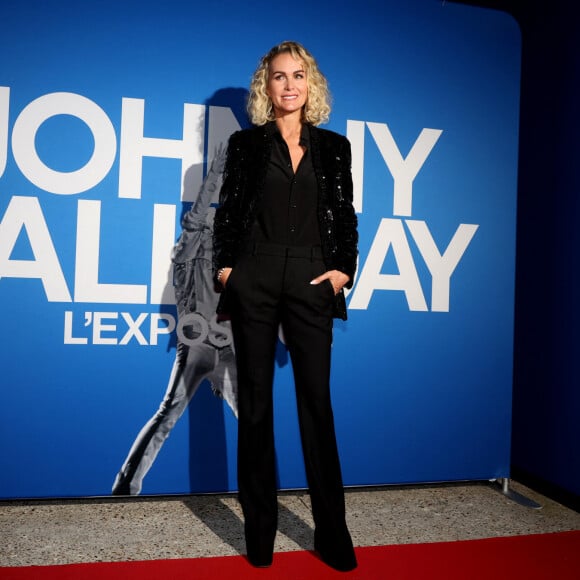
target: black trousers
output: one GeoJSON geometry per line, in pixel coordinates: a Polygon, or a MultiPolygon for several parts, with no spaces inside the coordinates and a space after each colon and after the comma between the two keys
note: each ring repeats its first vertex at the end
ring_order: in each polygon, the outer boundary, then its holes
{"type": "Polygon", "coordinates": [[[345,523],[344,493],[336,441],[329,385],[333,318],[332,313],[333,290],[329,280],[314,286],[309,282],[326,270],[319,248],[290,248],[258,244],[242,255],[228,280],[228,290],[232,299],[232,321],[238,373],[238,476],[239,498],[244,514],[247,552],[250,560],[261,562],[271,559],[277,527],[277,499],[273,415],[273,381],[278,328],[281,323],[294,374],[302,446],[315,526],[315,545],[338,553],[352,550],[352,542],[345,523]]]}

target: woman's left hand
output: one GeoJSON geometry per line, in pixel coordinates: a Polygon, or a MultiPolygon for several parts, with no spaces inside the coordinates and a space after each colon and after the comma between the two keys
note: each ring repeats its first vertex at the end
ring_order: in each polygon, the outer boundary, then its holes
{"type": "Polygon", "coordinates": [[[310,284],[317,285],[325,280],[329,280],[333,288],[335,295],[339,293],[340,291],[349,280],[349,276],[340,271],[336,270],[331,270],[324,273],[311,281],[310,284]]]}

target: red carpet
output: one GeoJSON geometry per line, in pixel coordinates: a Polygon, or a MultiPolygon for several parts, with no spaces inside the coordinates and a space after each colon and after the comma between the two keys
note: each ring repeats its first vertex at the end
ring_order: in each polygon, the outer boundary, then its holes
{"type": "Polygon", "coordinates": [[[359,567],[351,573],[339,573],[328,568],[311,552],[288,552],[275,554],[273,566],[267,569],[255,569],[241,556],[150,561],[0,568],[0,579],[31,580],[105,579],[110,580],[155,580],[165,578],[169,580],[191,579],[200,580],[244,579],[283,580],[319,580],[341,578],[368,580],[444,580],[580,580],[580,530],[571,532],[456,542],[356,548],[359,567]]]}

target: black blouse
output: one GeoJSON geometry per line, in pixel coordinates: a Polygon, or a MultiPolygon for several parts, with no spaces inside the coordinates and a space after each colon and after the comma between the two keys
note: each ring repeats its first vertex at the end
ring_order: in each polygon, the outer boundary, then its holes
{"type": "Polygon", "coordinates": [[[318,204],[318,185],[313,166],[308,126],[303,125],[299,144],[306,150],[294,174],[292,166],[289,150],[275,123],[269,123],[267,129],[272,137],[272,145],[269,163],[264,182],[263,195],[256,221],[252,230],[253,241],[273,243],[289,246],[317,246],[321,244],[317,212],[318,204]]]}

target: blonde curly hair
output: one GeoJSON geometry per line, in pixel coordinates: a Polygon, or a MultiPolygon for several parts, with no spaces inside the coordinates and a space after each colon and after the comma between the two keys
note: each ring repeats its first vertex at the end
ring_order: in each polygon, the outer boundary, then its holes
{"type": "Polygon", "coordinates": [[[306,74],[308,90],[308,97],[302,113],[303,120],[316,126],[328,121],[331,108],[330,103],[330,96],[327,80],[319,69],[315,59],[305,47],[295,41],[285,41],[275,46],[266,54],[262,57],[257,68],[252,77],[247,105],[247,109],[251,122],[256,125],[263,125],[267,122],[275,119],[272,103],[266,91],[269,78],[269,70],[272,60],[281,53],[290,53],[293,58],[303,64],[306,74]]]}

